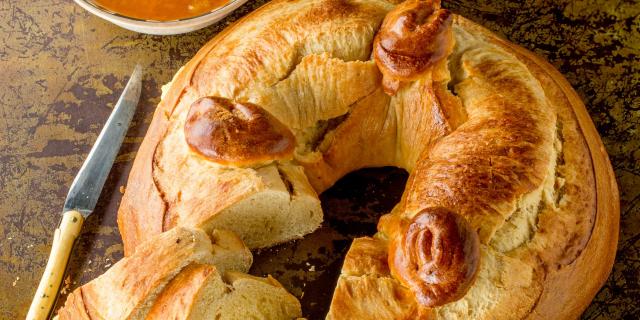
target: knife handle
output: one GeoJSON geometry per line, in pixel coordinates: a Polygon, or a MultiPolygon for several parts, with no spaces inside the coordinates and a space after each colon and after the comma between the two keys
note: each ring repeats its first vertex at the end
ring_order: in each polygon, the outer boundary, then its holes
{"type": "Polygon", "coordinates": [[[73,246],[80,233],[84,218],[78,211],[71,210],[64,213],[59,227],[55,230],[52,248],[50,254],[45,270],[38,287],[26,318],[28,320],[46,320],[48,317],[59,290],[73,246]]]}

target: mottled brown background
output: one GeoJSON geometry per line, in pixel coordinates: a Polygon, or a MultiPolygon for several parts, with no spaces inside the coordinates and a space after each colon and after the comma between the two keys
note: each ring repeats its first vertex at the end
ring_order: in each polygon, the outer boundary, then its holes
{"type": "MultiPolygon", "coordinates": [[[[121,29],[89,14],[68,0],[0,0],[0,240],[0,319],[16,319],[24,317],[47,258],[53,230],[57,224],[67,189],[108,115],[135,63],[139,62],[145,67],[144,88],[139,109],[95,212],[87,222],[70,268],[71,288],[75,287],[99,275],[123,255],[115,223],[117,207],[121,197],[117,187],[125,184],[132,160],[148,125],[160,94],[159,88],[209,39],[230,23],[267,1],[251,1],[221,23],[191,34],[167,37],[141,35],[121,29]]],[[[640,119],[640,61],[640,3],[632,0],[529,1],[445,0],[445,6],[542,55],[563,72],[581,95],[602,137],[613,162],[621,192],[622,223],[616,264],[608,282],[584,314],[583,319],[640,319],[640,134],[638,130],[640,119]]],[[[305,239],[257,254],[253,274],[271,273],[302,299],[306,315],[313,319],[321,317],[326,309],[343,255],[351,237],[373,233],[378,215],[391,207],[401,193],[406,174],[393,169],[376,169],[352,174],[322,196],[327,218],[324,228],[305,239]]]]}

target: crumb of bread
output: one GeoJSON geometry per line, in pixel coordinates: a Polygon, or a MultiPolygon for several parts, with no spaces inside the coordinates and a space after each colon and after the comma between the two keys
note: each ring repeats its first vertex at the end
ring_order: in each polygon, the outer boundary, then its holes
{"type": "Polygon", "coordinates": [[[69,292],[70,292],[71,280],[71,279],[70,275],[68,275],[63,282],[63,285],[60,291],[62,293],[60,294],[65,294],[69,292]]]}
{"type": "Polygon", "coordinates": [[[119,192],[122,194],[126,193],[125,192],[125,186],[123,185],[122,184],[119,188],[119,192]]]}

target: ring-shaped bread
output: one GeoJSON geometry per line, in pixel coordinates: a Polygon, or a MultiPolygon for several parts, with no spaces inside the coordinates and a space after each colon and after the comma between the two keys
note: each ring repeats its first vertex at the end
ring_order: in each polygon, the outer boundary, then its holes
{"type": "MultiPolygon", "coordinates": [[[[177,226],[233,230],[253,249],[302,237],[318,227],[322,218],[318,195],[346,173],[363,167],[398,166],[411,173],[401,201],[392,212],[382,218],[374,237],[356,239],[347,255],[328,317],[332,319],[452,318],[467,319],[573,318],[579,315],[602,284],[612,265],[617,229],[617,195],[606,155],[596,148],[600,142],[576,94],[556,70],[532,54],[501,39],[469,21],[440,8],[438,0],[409,0],[398,5],[382,0],[275,0],[235,24],[210,41],[175,77],[166,90],[135,161],[117,219],[128,256],[145,240],[177,226]],[[248,106],[265,121],[256,122],[275,144],[263,143],[249,153],[219,153],[206,157],[188,137],[205,137],[214,131],[192,131],[189,122],[211,127],[194,111],[206,96],[234,106],[248,106]],[[602,194],[614,204],[600,204],[602,194]],[[296,142],[292,152],[288,148],[292,136],[296,142]]],[[[222,125],[224,140],[230,150],[250,150],[244,137],[260,135],[262,130],[222,125]]],[[[209,119],[235,119],[221,114],[209,119]]]]}

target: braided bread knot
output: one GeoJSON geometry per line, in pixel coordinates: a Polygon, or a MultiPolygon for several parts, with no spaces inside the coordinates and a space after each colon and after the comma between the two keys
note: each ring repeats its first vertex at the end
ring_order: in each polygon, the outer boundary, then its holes
{"type": "Polygon", "coordinates": [[[194,102],[191,106],[186,120],[184,130],[186,141],[192,150],[210,160],[223,165],[244,166],[257,166],[276,160],[292,159],[295,145],[295,138],[288,128],[262,108],[254,104],[234,102],[228,99],[217,97],[203,97],[194,102]]]}
{"type": "Polygon", "coordinates": [[[375,39],[373,52],[376,63],[384,75],[383,84],[386,92],[392,95],[396,92],[401,81],[411,81],[423,75],[435,64],[450,54],[454,43],[451,27],[452,21],[451,13],[447,10],[440,8],[440,0],[410,0],[400,4],[386,16],[375,39]]]}
{"type": "Polygon", "coordinates": [[[411,289],[419,303],[427,307],[439,306],[459,299],[466,293],[473,282],[478,269],[479,261],[479,242],[477,233],[473,230],[468,222],[460,215],[443,208],[430,208],[422,211],[410,220],[400,220],[398,228],[399,234],[394,236],[390,246],[389,263],[391,273],[405,285],[411,289]]]}

